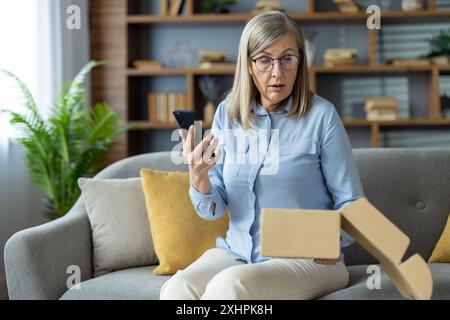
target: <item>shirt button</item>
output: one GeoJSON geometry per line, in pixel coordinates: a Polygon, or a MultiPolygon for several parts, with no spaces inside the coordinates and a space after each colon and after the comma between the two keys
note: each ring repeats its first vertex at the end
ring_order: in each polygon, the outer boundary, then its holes
{"type": "Polygon", "coordinates": [[[424,209],[425,207],[425,203],[421,201],[420,201],[416,203],[416,208],[420,209],[424,209]]]}

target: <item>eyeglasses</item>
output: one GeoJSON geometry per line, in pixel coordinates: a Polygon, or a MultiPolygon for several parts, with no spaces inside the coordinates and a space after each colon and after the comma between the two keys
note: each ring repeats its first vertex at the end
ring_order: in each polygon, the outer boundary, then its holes
{"type": "Polygon", "coordinates": [[[251,59],[256,65],[259,71],[263,72],[267,72],[271,71],[275,62],[275,60],[279,60],[281,68],[287,71],[291,71],[297,68],[299,64],[300,58],[299,56],[292,55],[288,55],[281,58],[271,59],[273,58],[265,56],[255,59],[251,59]]]}

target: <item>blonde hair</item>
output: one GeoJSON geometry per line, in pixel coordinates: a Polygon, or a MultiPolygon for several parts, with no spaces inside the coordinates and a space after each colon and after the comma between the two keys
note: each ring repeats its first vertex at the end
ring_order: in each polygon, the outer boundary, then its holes
{"type": "MultiPolygon", "coordinates": [[[[256,117],[252,114],[250,109],[252,101],[258,93],[258,90],[254,83],[248,70],[251,60],[249,59],[255,56],[262,51],[285,36],[289,36],[297,42],[301,58],[299,67],[291,95],[293,99],[291,112],[287,116],[299,118],[309,110],[312,97],[312,93],[309,87],[308,72],[306,55],[304,52],[304,38],[301,31],[295,21],[280,11],[271,11],[253,17],[246,25],[241,36],[240,41],[235,76],[233,86],[225,98],[229,119],[242,125],[245,130],[250,129],[250,122],[254,121],[256,117]]],[[[284,103],[290,98],[288,96],[284,103]]]]}

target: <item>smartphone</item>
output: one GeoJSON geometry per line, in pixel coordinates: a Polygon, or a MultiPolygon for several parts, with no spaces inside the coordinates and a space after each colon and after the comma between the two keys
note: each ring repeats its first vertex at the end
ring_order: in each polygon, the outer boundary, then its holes
{"type": "Polygon", "coordinates": [[[174,113],[173,114],[178,123],[180,127],[180,128],[188,130],[191,125],[194,125],[195,119],[195,115],[194,111],[190,110],[176,110],[172,112],[174,113]]]}
{"type": "MultiPolygon", "coordinates": [[[[175,110],[172,112],[180,128],[188,130],[191,125],[194,125],[196,130],[195,144],[194,148],[201,142],[203,135],[203,129],[201,126],[201,122],[195,120],[195,115],[194,111],[190,110],[175,110]]],[[[214,158],[216,153],[212,153],[212,158],[214,158]]]]}

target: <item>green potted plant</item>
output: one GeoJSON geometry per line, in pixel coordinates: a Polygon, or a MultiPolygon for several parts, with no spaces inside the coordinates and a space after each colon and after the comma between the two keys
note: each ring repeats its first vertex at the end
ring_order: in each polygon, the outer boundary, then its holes
{"type": "Polygon", "coordinates": [[[103,62],[89,61],[73,79],[67,83],[53,106],[47,119],[40,113],[28,88],[20,79],[10,72],[2,70],[2,72],[11,78],[17,83],[24,100],[25,112],[20,113],[9,110],[0,110],[10,115],[10,123],[14,126],[19,127],[23,135],[19,137],[18,142],[25,147],[25,159],[31,180],[43,194],[46,205],[46,215],[51,219],[56,219],[67,213],[81,194],[77,184],[78,178],[84,176],[92,176],[98,169],[101,163],[101,158],[114,144],[115,137],[132,127],[120,128],[119,123],[119,116],[108,105],[101,103],[95,105],[91,108],[86,107],[86,97],[84,89],[84,81],[90,70],[103,62]]]}
{"type": "Polygon", "coordinates": [[[202,9],[203,13],[221,13],[226,14],[230,12],[229,7],[237,3],[236,2],[235,0],[208,0],[203,3],[203,5],[202,9]]]}
{"type": "Polygon", "coordinates": [[[430,40],[431,45],[432,49],[430,53],[425,57],[431,58],[435,64],[444,65],[449,64],[450,60],[450,29],[447,31],[440,31],[439,35],[430,40]]]}

